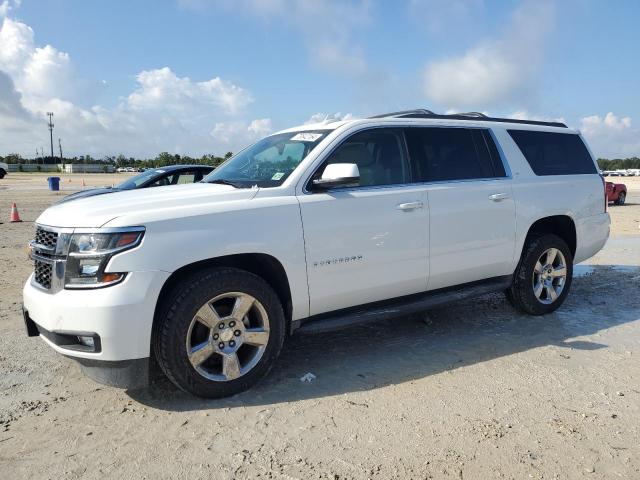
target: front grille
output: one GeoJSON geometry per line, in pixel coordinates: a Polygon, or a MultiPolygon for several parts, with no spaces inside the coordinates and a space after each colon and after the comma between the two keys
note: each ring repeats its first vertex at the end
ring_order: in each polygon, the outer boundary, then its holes
{"type": "Polygon", "coordinates": [[[35,260],[35,265],[34,278],[37,283],[43,287],[47,289],[51,289],[52,270],[52,266],[50,263],[46,263],[39,260],[35,260]]]}
{"type": "Polygon", "coordinates": [[[35,239],[35,243],[43,246],[49,248],[55,248],[58,236],[58,233],[45,230],[40,227],[37,227],[36,232],[35,239]]]}

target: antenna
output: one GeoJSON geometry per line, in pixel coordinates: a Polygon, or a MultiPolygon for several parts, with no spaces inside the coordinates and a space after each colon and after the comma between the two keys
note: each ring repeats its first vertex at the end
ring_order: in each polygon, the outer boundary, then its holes
{"type": "Polygon", "coordinates": [[[49,121],[48,126],[50,133],[50,138],[51,154],[51,158],[54,158],[53,147],[53,138],[52,134],[54,126],[53,121],[52,123],[53,112],[46,112],[49,117],[49,121]]]}

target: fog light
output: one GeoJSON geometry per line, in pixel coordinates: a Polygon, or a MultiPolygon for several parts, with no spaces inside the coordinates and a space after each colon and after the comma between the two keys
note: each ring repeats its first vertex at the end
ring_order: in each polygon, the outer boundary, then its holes
{"type": "Polygon", "coordinates": [[[94,338],[89,336],[77,336],[79,343],[87,347],[94,349],[95,345],[94,342],[94,338]]]}

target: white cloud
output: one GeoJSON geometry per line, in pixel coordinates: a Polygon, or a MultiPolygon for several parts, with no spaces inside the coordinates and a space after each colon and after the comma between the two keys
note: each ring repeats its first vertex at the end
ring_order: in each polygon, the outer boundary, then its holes
{"type": "Polygon", "coordinates": [[[232,145],[237,145],[239,141],[242,146],[246,146],[271,133],[273,129],[271,123],[271,119],[267,118],[253,120],[249,123],[239,121],[223,122],[216,123],[210,133],[216,144],[231,148],[232,145]]]}
{"type": "Polygon", "coordinates": [[[310,116],[311,117],[304,122],[305,125],[310,124],[327,123],[344,120],[350,120],[357,117],[350,113],[343,114],[339,112],[327,114],[327,113],[318,112],[310,116]]]}
{"type": "MultiPolygon", "coordinates": [[[[243,147],[271,130],[270,119],[240,120],[252,99],[250,92],[219,77],[201,81],[179,76],[168,67],[142,71],[136,77],[136,88],[115,107],[107,108],[97,105],[86,107],[82,98],[83,83],[75,74],[70,56],[50,45],[36,46],[33,31],[28,25],[5,16],[0,26],[0,155],[15,152],[31,158],[37,149],[49,144],[45,112],[54,111],[55,136],[61,137],[65,152],[70,155],[89,154],[97,157],[120,153],[138,156],[153,156],[163,150],[184,154],[221,153],[243,147]],[[217,129],[225,135],[211,135],[217,129]]],[[[3,2],[0,8],[9,11],[3,2]]]]}
{"type": "Polygon", "coordinates": [[[608,158],[624,158],[640,155],[640,129],[632,125],[632,120],[629,116],[620,118],[610,111],[603,117],[595,115],[583,117],[580,122],[580,129],[587,140],[592,150],[597,157],[608,158]]]}
{"type": "Polygon", "coordinates": [[[0,4],[0,18],[7,16],[10,12],[12,10],[19,7],[21,3],[21,0],[3,0],[0,4]]]}
{"type": "Polygon", "coordinates": [[[229,10],[260,19],[265,22],[276,22],[299,33],[310,53],[309,59],[312,64],[336,74],[358,77],[368,74],[368,66],[362,50],[357,41],[357,32],[370,24],[370,0],[354,0],[350,1],[334,0],[311,1],[307,0],[178,0],[184,8],[203,11],[210,7],[229,10]]]}
{"type": "Polygon", "coordinates": [[[223,109],[225,113],[236,114],[249,104],[253,100],[247,91],[217,77],[204,82],[193,82],[187,77],[179,78],[168,66],[164,68],[140,72],[136,78],[139,86],[127,99],[128,106],[135,110],[163,110],[170,108],[176,113],[196,113],[204,105],[223,109]]]}
{"type": "Polygon", "coordinates": [[[432,62],[426,66],[424,80],[424,90],[427,97],[446,107],[475,110],[512,104],[519,104],[533,88],[542,59],[544,46],[554,19],[554,7],[549,1],[537,2],[530,1],[525,3],[514,12],[510,24],[500,38],[483,42],[459,56],[432,62]]]}

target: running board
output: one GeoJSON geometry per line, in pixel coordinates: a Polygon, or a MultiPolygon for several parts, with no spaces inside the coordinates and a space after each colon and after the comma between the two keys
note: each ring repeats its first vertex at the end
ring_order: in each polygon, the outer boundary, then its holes
{"type": "Polygon", "coordinates": [[[373,322],[402,316],[457,302],[464,299],[480,296],[485,294],[503,291],[511,285],[513,277],[509,275],[437,290],[387,300],[313,316],[293,323],[292,330],[298,333],[319,333],[333,331],[364,323],[373,322]]]}

